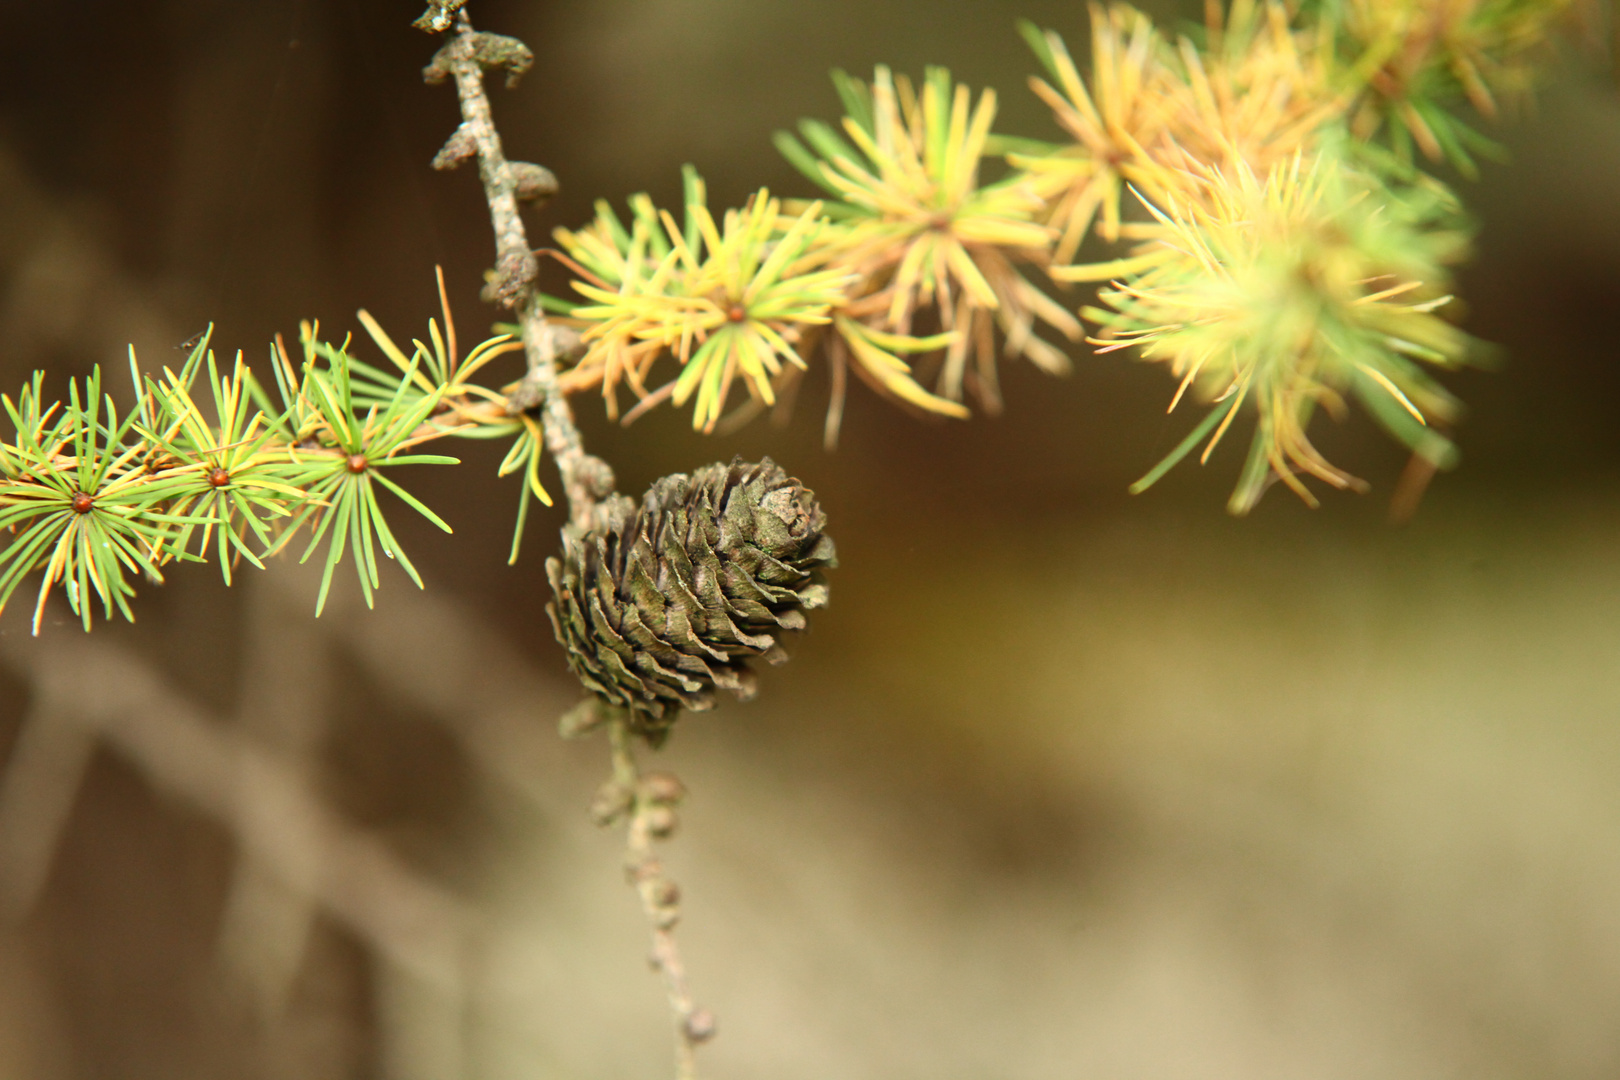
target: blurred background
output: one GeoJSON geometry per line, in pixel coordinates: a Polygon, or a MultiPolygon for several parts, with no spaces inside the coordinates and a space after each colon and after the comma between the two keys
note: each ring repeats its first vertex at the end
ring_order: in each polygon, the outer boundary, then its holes
{"type": "MultiPolygon", "coordinates": [[[[1620,102],[1600,62],[1567,53],[1531,110],[1499,127],[1513,158],[1460,189],[1482,224],[1476,259],[1460,274],[1468,330],[1503,346],[1504,367],[1447,378],[1468,405],[1461,470],[1438,478],[1410,524],[1389,525],[1386,506],[1405,456],[1361,417],[1318,427],[1325,454],[1373,483],[1369,496],[1331,494],[1315,513],[1278,489],[1245,521],[1222,513],[1244,440],[1133,499],[1124,489],[1182,437],[1188,416],[1164,417],[1172,381],[1122,354],[1078,357],[1066,381],[1007,364],[1005,417],[922,424],[853,389],[838,452],[820,448],[824,373],[811,374],[792,422],[705,440],[668,410],[622,430],[579,401],[588,444],[615,465],[624,491],[716,459],[769,453],[820,493],[842,554],[833,599],[754,703],[687,718],[657,760],[693,790],[667,860],[685,895],[681,936],[698,996],[721,1020],[702,1067],[717,1079],[1614,1077],[1620,1065],[1620,355],[1620,102]]],[[[456,527],[452,538],[400,518],[428,591],[393,573],[372,613],[346,591],[317,623],[308,569],[284,558],[227,592],[213,568],[182,568],[138,599],[139,623],[82,635],[61,609],[34,640],[20,600],[0,621],[0,1080],[377,1077],[381,1080],[587,1080],[668,1075],[668,1021],[614,833],[593,828],[584,810],[608,766],[601,741],[560,742],[553,722],[577,697],[545,620],[543,563],[563,515],[532,516],[523,560],[505,565],[517,487],[494,477],[499,451],[469,443],[461,467],[424,470],[414,489],[456,527]]],[[[364,305],[400,340],[425,334],[441,263],[465,343],[495,318],[476,298],[493,246],[476,178],[427,168],[459,117],[453,94],[418,77],[436,44],[410,27],[412,0],[84,0],[72,5],[5,0],[0,63],[0,387],[44,367],[54,388],[99,362],[120,379],[129,342],[151,369],[212,320],[216,350],[262,363],[271,337],[310,317],[341,338],[364,305]]],[[[653,0],[473,1],[478,26],[523,37],[539,59],[519,89],[492,93],[508,154],[554,168],[563,194],[529,220],[536,240],[638,190],[673,205],[684,161],[708,177],[712,205],[735,205],[757,186],[807,193],[768,143],[772,130],[838,112],[826,70],[940,65],[1001,93],[1000,131],[1056,137],[1024,80],[1034,67],[1011,23],[1026,15],[1086,50],[1086,10],[1077,2],[653,0]]]]}

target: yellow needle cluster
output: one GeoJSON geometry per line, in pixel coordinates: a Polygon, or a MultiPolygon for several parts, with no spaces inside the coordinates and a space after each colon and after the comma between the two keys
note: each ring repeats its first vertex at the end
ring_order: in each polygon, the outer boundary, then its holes
{"type": "Polygon", "coordinates": [[[1056,234],[1035,220],[1046,207],[1034,185],[1021,175],[981,186],[979,168],[996,110],[995,92],[984,90],[975,106],[968,87],[953,83],[945,68],[930,69],[920,89],[880,66],[870,87],[844,79],[845,96],[856,106],[842,123],[847,144],[827,129],[807,123],[804,134],[826,155],[819,161],[805,161],[808,173],[841,201],[827,243],[829,259],[851,268],[860,279],[850,316],[881,333],[908,334],[925,318],[933,329],[953,334],[940,367],[938,394],[952,402],[962,398],[970,350],[974,355],[973,386],[986,407],[999,408],[993,330],[1001,327],[1009,354],[1025,356],[1045,371],[1059,374],[1070,367],[1067,355],[1032,332],[1037,319],[1075,340],[1081,335],[1079,322],[1027,280],[1014,266],[1014,259],[1043,264],[1056,234]]]}
{"type": "Polygon", "coordinates": [[[614,416],[620,384],[640,399],[626,420],[664,400],[695,401],[694,426],[714,430],[737,378],[748,390],[747,414],[774,403],[818,350],[832,367],[829,443],[836,437],[849,371],[889,398],[924,412],[964,418],[969,393],[988,411],[1000,409],[999,358],[1022,356],[1050,374],[1069,370],[1070,356],[1054,340],[1080,340],[1083,323],[1036,282],[1105,283],[1097,304],[1080,307],[1103,351],[1134,345],[1144,358],[1165,361],[1187,390],[1217,407],[1168,463],[1209,434],[1212,449],[1248,402],[1258,414],[1256,441],[1231,508],[1243,512],[1275,478],[1307,497],[1303,475],[1345,488],[1361,483],[1321,458],[1304,432],[1318,404],[1334,414],[1353,396],[1420,456],[1439,464],[1455,456],[1432,422],[1452,419],[1457,406],[1418,366],[1476,359],[1480,352],[1436,313],[1466,231],[1444,187],[1412,166],[1413,148],[1471,170],[1470,152],[1491,145],[1453,116],[1461,103],[1494,114],[1498,95],[1528,83],[1530,51],[1578,0],[1208,0],[1204,27],[1169,35],[1128,3],[1092,4],[1089,71],[1076,63],[1057,32],[1020,25],[1047,77],[1029,80],[1067,139],[1055,144],[995,135],[996,93],[958,85],[942,67],[915,83],[879,65],[868,83],[834,72],[845,115],[837,125],[806,120],[775,144],[826,196],[826,202],[774,202],[763,192],[717,228],[690,177],[685,230],[637,195],[629,229],[603,203],[588,229],[557,232],[586,304],[555,303],[585,327],[586,356],[564,379],[567,388],[600,387],[614,416]],[[1121,257],[1079,261],[1089,235],[1130,246],[1121,257]],[[673,356],[682,370],[657,388],[648,373],[660,356],[673,356]],[[984,177],[986,157],[1006,161],[1001,176],[984,177]]]}
{"type": "Polygon", "coordinates": [[[806,327],[830,323],[829,310],[842,299],[852,275],[838,267],[817,269],[810,248],[825,224],[814,203],[791,219],[781,214],[781,203],[762,188],[741,210],[728,210],[717,224],[707,208],[702,180],[689,168],[686,227],[682,230],[667,212],[655,215],[645,196],[633,200],[634,226],[628,234],[604,203],[593,228],[577,234],[558,229],[557,237],[585,277],[573,285],[589,303],[573,308],[572,316],[586,322],[587,353],[568,377],[571,386],[599,383],[614,413],[614,389],[621,378],[645,401],[655,396],[645,388],[646,369],[666,349],[683,365],[680,375],[661,392],[680,406],[695,395],[693,426],[711,432],[722,414],[733,385],[740,376],[749,394],[764,405],[775,403],[773,384],[786,363],[802,369],[806,364],[794,346],[806,327]]]}
{"type": "Polygon", "coordinates": [[[1501,97],[1521,96],[1533,83],[1535,52],[1545,45],[1555,24],[1571,15],[1578,0],[1342,0],[1343,51],[1364,77],[1350,122],[1358,137],[1371,138],[1387,130],[1398,151],[1409,159],[1413,145],[1432,161],[1448,160],[1466,174],[1475,172],[1470,150],[1492,154],[1497,147],[1446,109],[1446,100],[1464,96],[1483,117],[1495,118],[1501,97]]]}
{"type": "Polygon", "coordinates": [[[1104,351],[1135,346],[1143,359],[1164,362],[1181,382],[1170,408],[1190,389],[1213,405],[1201,426],[1137,487],[1144,489],[1206,436],[1205,461],[1248,401],[1260,415],[1245,468],[1228,507],[1236,514],[1250,510],[1274,477],[1315,505],[1300,476],[1308,474],[1339,488],[1362,488],[1362,481],[1324,460],[1305,433],[1316,407],[1342,416],[1347,395],[1359,400],[1383,427],[1437,467],[1448,465],[1454,449],[1431,423],[1455,419],[1457,404],[1417,363],[1457,366],[1470,354],[1469,338],[1434,312],[1448,301],[1446,265],[1463,255],[1464,237],[1443,223],[1449,208],[1441,193],[1419,190],[1392,201],[1380,186],[1330,154],[1300,155],[1262,177],[1242,165],[1230,173],[1210,168],[1197,177],[1201,198],[1149,207],[1155,220],[1130,230],[1142,242],[1128,272],[1098,293],[1103,306],[1082,310],[1102,331],[1091,340],[1104,351]]]}

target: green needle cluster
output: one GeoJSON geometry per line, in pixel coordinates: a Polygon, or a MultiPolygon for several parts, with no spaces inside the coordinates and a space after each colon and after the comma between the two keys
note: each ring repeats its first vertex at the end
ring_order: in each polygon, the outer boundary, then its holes
{"type": "Polygon", "coordinates": [[[205,335],[178,368],[146,375],[130,350],[134,406],[121,414],[99,371],[69,384],[66,403],[49,401],[40,372],[15,397],[0,397],[15,434],[0,450],[0,610],[30,573],[41,572],[32,625],[37,634],[49,595],[59,585],[87,630],[97,601],[109,619],[115,610],[129,620],[136,577],[159,581],[170,562],[216,559],[228,585],[240,560],[256,566],[300,536],[307,537],[301,559],[324,561],[317,614],[324,608],[337,565],[350,558],[368,605],[381,580],[379,556],[396,561],[420,587],[422,578],[398,542],[385,510],[385,493],[447,532],[451,527],[393,477],[400,465],[456,464],[457,458],[418,451],[419,445],[443,437],[516,437],[503,471],[528,470],[519,520],[531,496],[550,502],[537,476],[538,427],[530,417],[507,415],[503,396],[468,380],[489,361],[515,347],[504,335],[482,343],[463,359],[456,355],[453,327],[446,318],[448,338],[430,323],[431,347],[419,341],[408,358],[364,311],[360,317],[394,370],[357,360],[348,345],[320,341],[316,324],[302,324],[302,363],[295,363],[278,339],[271,352],[275,397],[254,377],[239,353],[228,372],[221,369],[205,335]]]}

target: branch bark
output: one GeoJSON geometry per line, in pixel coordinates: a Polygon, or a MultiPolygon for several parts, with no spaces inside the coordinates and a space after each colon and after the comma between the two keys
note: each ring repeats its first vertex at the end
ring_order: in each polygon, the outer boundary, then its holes
{"type": "MultiPolygon", "coordinates": [[[[614,476],[606,462],[586,452],[558,376],[557,359],[577,341],[577,334],[547,322],[537,294],[538,263],[529,244],[518,206],[522,199],[555,191],[555,180],[541,167],[507,160],[493,118],[484,82],[487,69],[505,69],[509,88],[533,63],[532,52],[516,39],[474,31],[464,9],[455,13],[456,30],[423,73],[429,83],[454,80],[464,119],[435,158],[433,167],[446,170],[476,156],[496,239],[496,264],[483,293],[486,300],[511,308],[519,319],[529,372],[509,397],[507,408],[513,414],[539,407],[548,452],[557,463],[570,509],[569,531],[578,537],[602,524],[600,505],[614,490],[614,476]]],[[[694,1003],[673,931],[679,916],[679,891],[653,850],[653,841],[669,836],[675,825],[673,805],[682,795],[678,780],[666,774],[641,775],[635,758],[627,718],[620,714],[607,717],[614,776],[604,787],[593,811],[602,824],[626,820],[625,873],[636,890],[652,934],[651,963],[662,975],[674,1023],[677,1080],[696,1080],[695,1048],[715,1033],[714,1015],[694,1003]]]]}
{"type": "Polygon", "coordinates": [[[519,195],[545,195],[547,185],[534,183],[534,166],[506,159],[484,84],[486,68],[505,69],[510,88],[534,61],[531,51],[516,39],[474,31],[464,9],[456,13],[456,30],[423,73],[429,84],[453,79],[464,119],[434,160],[434,168],[451,168],[476,156],[496,242],[496,265],[484,290],[484,298],[513,310],[520,325],[528,372],[509,398],[508,410],[515,414],[539,407],[547,450],[557,465],[569,507],[571,527],[583,533],[599,524],[598,504],[615,489],[614,474],[605,461],[586,452],[569,404],[558,382],[557,362],[579,340],[572,330],[548,322],[537,294],[538,267],[519,209],[519,195]]]}

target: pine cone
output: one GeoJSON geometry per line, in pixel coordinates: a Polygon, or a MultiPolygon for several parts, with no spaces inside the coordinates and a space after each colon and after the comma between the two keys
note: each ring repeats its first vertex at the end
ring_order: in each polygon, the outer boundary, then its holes
{"type": "Polygon", "coordinates": [[[834,543],[822,530],[826,519],[812,493],[767,458],[759,463],[717,464],[656,480],[638,509],[630,499],[616,495],[602,505],[606,527],[581,535],[565,533],[563,557],[547,559],[547,572],[556,600],[546,607],[574,674],[606,704],[628,710],[633,728],[655,745],[661,742],[681,709],[701,710],[713,707],[715,687],[727,688],[745,701],[755,693],[755,677],[747,662],[758,656],[773,664],[787,659],[778,641],[783,631],[803,629],[806,610],[825,606],[828,594],[820,568],[837,566],[834,543]]]}

